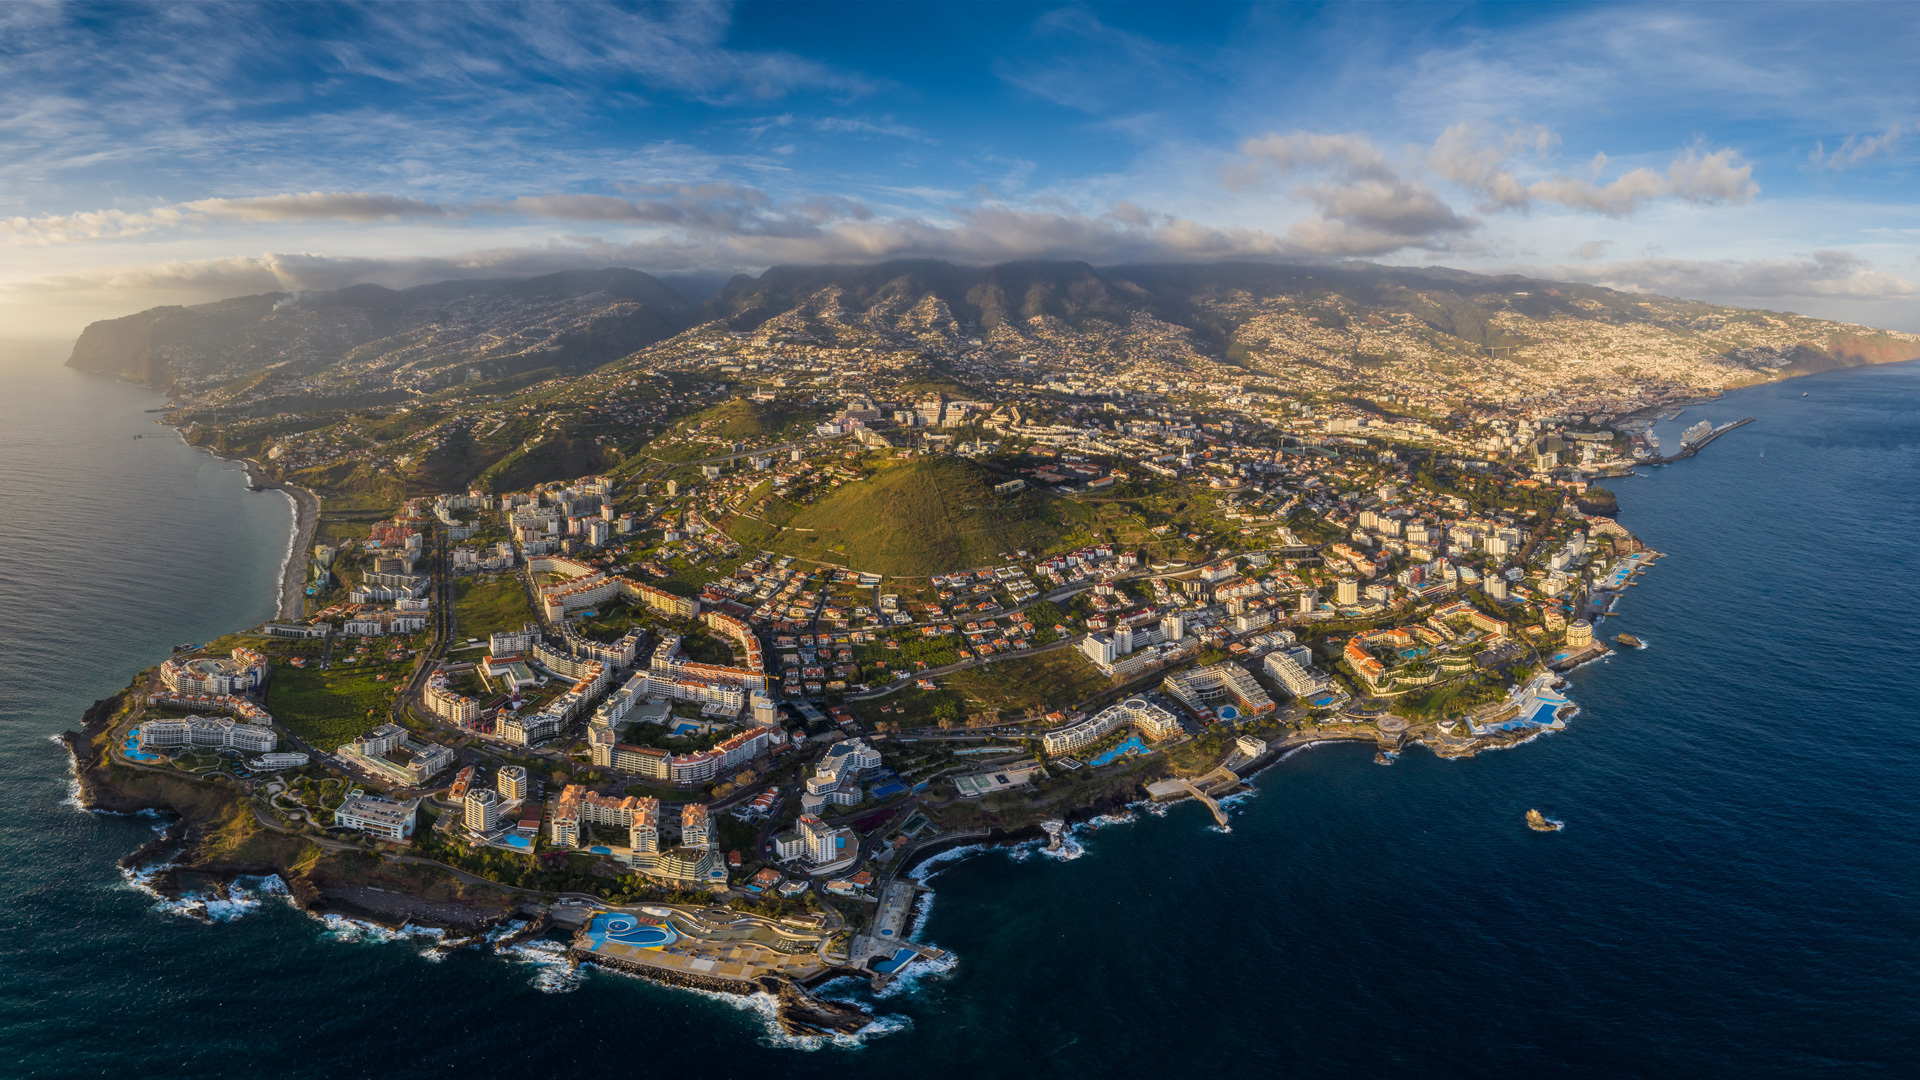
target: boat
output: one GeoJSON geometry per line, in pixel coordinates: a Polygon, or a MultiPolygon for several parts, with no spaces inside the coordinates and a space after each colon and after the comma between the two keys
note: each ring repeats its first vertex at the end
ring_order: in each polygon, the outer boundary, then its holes
{"type": "Polygon", "coordinates": [[[1644,648],[1643,642],[1632,635],[1625,633],[1617,634],[1615,640],[1621,645],[1633,648],[1644,648]]]}
{"type": "Polygon", "coordinates": [[[1547,818],[1537,809],[1530,809],[1526,815],[1526,822],[1531,830],[1545,832],[1560,831],[1565,823],[1547,818]]]}

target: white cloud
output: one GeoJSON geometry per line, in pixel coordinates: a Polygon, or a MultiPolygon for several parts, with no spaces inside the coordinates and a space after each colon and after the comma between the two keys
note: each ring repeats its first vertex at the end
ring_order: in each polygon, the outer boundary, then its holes
{"type": "Polygon", "coordinates": [[[381,193],[315,192],[236,198],[212,198],[181,203],[177,209],[188,214],[198,214],[214,220],[244,222],[334,220],[366,222],[416,217],[440,217],[449,212],[446,208],[426,200],[381,193]]]}
{"type": "Polygon", "coordinates": [[[1316,211],[1292,225],[1286,238],[1301,251],[1317,255],[1379,255],[1411,247],[1439,250],[1448,247],[1450,238],[1478,229],[1478,222],[1455,213],[1425,182],[1408,177],[1367,138],[1356,134],[1277,133],[1244,141],[1239,149],[1250,162],[1229,169],[1224,179],[1230,188],[1247,189],[1259,184],[1270,172],[1290,176],[1301,173],[1319,174],[1325,179],[1295,187],[1294,194],[1312,204],[1316,211]]]}
{"type": "Polygon", "coordinates": [[[1400,172],[1378,149],[1368,137],[1356,134],[1324,134],[1297,132],[1290,134],[1272,134],[1243,141],[1240,148],[1243,155],[1261,161],[1285,175],[1306,170],[1327,170],[1347,181],[1366,180],[1399,180],[1400,172]]]}
{"type": "Polygon", "coordinates": [[[524,276],[561,270],[623,265],[661,272],[720,269],[757,271],[771,265],[868,262],[921,256],[982,265],[1031,258],[1089,259],[1103,263],[1304,257],[1314,252],[1260,229],[1218,228],[1124,204],[1101,216],[989,206],[957,212],[951,220],[835,218],[802,233],[671,230],[646,239],[621,242],[597,237],[559,237],[544,244],[496,248],[432,257],[337,256],[313,252],[282,252],[188,260],[50,275],[0,286],[0,291],[38,295],[61,293],[127,306],[211,299],[244,293],[331,289],[364,282],[400,287],[456,278],[524,276]]]}
{"type": "Polygon", "coordinates": [[[1610,159],[1602,152],[1588,163],[1587,176],[1553,175],[1528,183],[1516,176],[1516,162],[1527,156],[1543,162],[1560,142],[1559,136],[1544,128],[1517,129],[1496,141],[1481,142],[1472,125],[1461,123],[1445,129],[1427,155],[1428,164],[1438,175],[1479,195],[1485,210],[1527,210],[1535,200],[1616,217],[1626,216],[1661,196],[1701,204],[1751,202],[1759,189],[1752,179],[1752,166],[1730,147],[1708,153],[1692,147],[1673,159],[1664,174],[1645,167],[1635,168],[1603,184],[1598,181],[1610,159]]]}
{"type": "Polygon", "coordinates": [[[13,245],[46,245],[132,237],[162,229],[210,222],[259,223],[334,220],[360,223],[449,215],[449,209],[425,200],[379,193],[313,192],[238,198],[209,198],[137,211],[106,209],[59,215],[17,216],[0,220],[0,240],[13,245]]]}
{"type": "Polygon", "coordinates": [[[1920,293],[1920,287],[1910,280],[1876,269],[1863,259],[1847,251],[1823,250],[1799,258],[1766,260],[1698,260],[1650,258],[1595,265],[1546,268],[1535,272],[1548,276],[1583,281],[1623,290],[1719,300],[1816,298],[1884,301],[1908,299],[1920,293]]]}
{"type": "Polygon", "coordinates": [[[1692,148],[1669,165],[1667,177],[1667,192],[1683,200],[1703,204],[1742,203],[1751,201],[1758,193],[1759,187],[1752,179],[1753,165],[1743,161],[1737,152],[1728,148],[1704,154],[1692,148]]]}
{"type": "Polygon", "coordinates": [[[1876,157],[1891,154],[1905,138],[1917,129],[1913,124],[1893,123],[1881,135],[1849,135],[1833,153],[1826,153],[1823,143],[1818,142],[1809,156],[1809,163],[1818,168],[1838,171],[1856,166],[1876,157]]]}

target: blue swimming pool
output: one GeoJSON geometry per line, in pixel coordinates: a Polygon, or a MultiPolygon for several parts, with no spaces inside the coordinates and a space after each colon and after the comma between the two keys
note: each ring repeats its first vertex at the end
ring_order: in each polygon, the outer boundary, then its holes
{"type": "Polygon", "coordinates": [[[609,847],[596,845],[589,848],[591,854],[606,856],[611,855],[612,851],[609,847]]]}
{"type": "Polygon", "coordinates": [[[701,726],[695,722],[684,720],[680,720],[673,724],[668,733],[675,738],[700,734],[701,726]]]}
{"type": "Polygon", "coordinates": [[[672,927],[659,920],[617,912],[604,912],[593,916],[586,935],[596,948],[610,942],[636,948],[653,949],[662,948],[678,940],[678,934],[672,927]]]}
{"type": "Polygon", "coordinates": [[[1237,707],[1230,705],[1220,705],[1215,710],[1216,715],[1220,720],[1232,722],[1236,720],[1240,717],[1240,713],[1237,707]]]}
{"type": "Polygon", "coordinates": [[[893,974],[903,968],[915,958],[916,954],[912,949],[900,949],[891,957],[874,965],[875,970],[884,974],[893,974]]]}
{"type": "Polygon", "coordinates": [[[1148,752],[1146,748],[1138,736],[1132,736],[1118,746],[1091,759],[1089,764],[1095,767],[1100,767],[1128,754],[1144,754],[1148,752]]]}
{"type": "Polygon", "coordinates": [[[519,850],[530,850],[533,846],[533,840],[517,834],[510,834],[501,840],[503,845],[519,850]]]}
{"type": "Polygon", "coordinates": [[[129,735],[123,747],[126,757],[137,762],[148,762],[164,760],[163,756],[139,749],[139,727],[130,730],[129,735]]]}

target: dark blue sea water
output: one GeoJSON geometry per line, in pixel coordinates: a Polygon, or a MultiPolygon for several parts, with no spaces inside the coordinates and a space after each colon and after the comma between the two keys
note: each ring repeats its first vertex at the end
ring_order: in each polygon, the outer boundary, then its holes
{"type": "Polygon", "coordinates": [[[423,942],[335,932],[271,899],[230,921],[205,924],[167,912],[123,881],[113,862],[150,835],[148,822],[83,814],[68,806],[65,753],[47,739],[174,642],[200,639],[267,615],[290,514],[281,496],[246,492],[239,472],[168,440],[132,440],[154,395],[47,366],[57,352],[0,363],[0,671],[0,1077],[818,1076],[856,1071],[932,1077],[1060,1076],[1905,1077],[1920,1071],[1920,709],[1914,702],[1920,526],[1920,364],[1841,372],[1738,393],[1680,419],[1759,418],[1691,460],[1618,483],[1622,521],[1668,557],[1627,594],[1605,633],[1632,632],[1649,643],[1572,675],[1580,713],[1567,732],[1471,760],[1442,762],[1416,749],[1387,769],[1354,748],[1311,749],[1265,773],[1224,834],[1195,805],[1080,834],[1081,858],[981,854],[941,866],[923,937],[958,953],[954,970],[877,1004],[892,1030],[853,1047],[788,1048],[739,1006],[611,975],[559,980],[553,968],[470,953],[429,961],[423,942]],[[1568,822],[1564,833],[1535,835],[1520,820],[1530,806],[1568,822]]]}

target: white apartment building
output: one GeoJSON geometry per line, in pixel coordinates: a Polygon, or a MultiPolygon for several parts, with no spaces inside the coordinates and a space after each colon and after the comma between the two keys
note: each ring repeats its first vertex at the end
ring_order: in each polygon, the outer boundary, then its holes
{"type": "Polygon", "coordinates": [[[139,744],[142,750],[190,747],[227,748],[254,753],[263,753],[276,750],[277,736],[270,727],[238,722],[226,718],[195,717],[177,720],[145,720],[139,727],[139,744]]]}
{"type": "Polygon", "coordinates": [[[489,834],[498,828],[501,802],[496,792],[490,789],[477,787],[469,790],[463,802],[464,823],[469,830],[479,834],[489,834]]]}
{"type": "Polygon", "coordinates": [[[418,800],[399,803],[364,795],[350,796],[335,813],[335,825],[365,832],[393,842],[405,842],[413,833],[418,800]]]}

